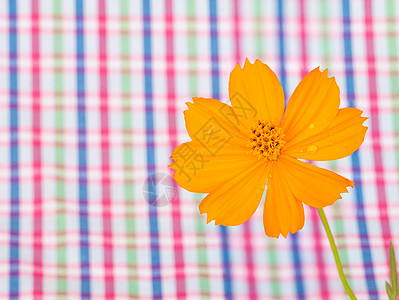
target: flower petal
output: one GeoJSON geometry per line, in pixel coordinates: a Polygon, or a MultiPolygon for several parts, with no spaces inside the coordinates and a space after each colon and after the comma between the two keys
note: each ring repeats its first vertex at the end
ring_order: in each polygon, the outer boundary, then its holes
{"type": "Polygon", "coordinates": [[[363,142],[368,127],[362,126],[363,122],[368,118],[361,117],[362,111],[355,108],[344,108],[338,110],[338,113],[332,123],[322,132],[306,139],[302,140],[295,144],[289,143],[286,144],[283,150],[283,154],[302,159],[314,160],[319,161],[339,159],[348,156],[358,149],[363,142]]]}
{"type": "Polygon", "coordinates": [[[286,135],[285,140],[289,143],[295,144],[300,141],[316,134],[324,130],[333,120],[337,114],[340,102],[340,90],[334,78],[327,78],[327,70],[321,72],[317,67],[305,76],[294,91],[288,103],[282,123],[283,130],[286,135]]]}
{"type": "Polygon", "coordinates": [[[268,164],[263,161],[253,165],[249,168],[244,170],[229,181],[219,187],[203,199],[199,207],[201,213],[207,213],[207,221],[208,223],[215,219],[215,225],[232,226],[241,224],[247,221],[255,212],[261,200],[265,187],[266,182],[268,175],[268,164]]]}
{"type": "Polygon", "coordinates": [[[281,84],[273,71],[265,64],[258,60],[252,65],[247,58],[243,69],[237,64],[230,76],[229,85],[229,90],[230,100],[234,110],[239,120],[248,127],[251,127],[256,120],[260,119],[264,121],[279,124],[282,118],[284,110],[284,93],[281,84]]]}
{"type": "Polygon", "coordinates": [[[281,170],[279,161],[273,164],[271,173],[273,177],[269,177],[263,216],[264,229],[267,236],[278,238],[281,233],[286,238],[289,232],[293,234],[304,227],[304,211],[302,202],[297,200],[291,190],[281,170]]]}
{"type": "Polygon", "coordinates": [[[187,102],[188,110],[184,111],[186,126],[188,132],[193,141],[197,141],[205,148],[216,146],[216,148],[222,147],[227,144],[245,145],[248,139],[247,129],[242,127],[241,123],[238,120],[231,106],[225,104],[218,100],[206,98],[193,98],[193,103],[187,102]]]}
{"type": "Polygon", "coordinates": [[[171,157],[175,161],[168,166],[175,171],[174,178],[180,186],[192,192],[203,193],[208,193],[213,191],[221,185],[242,174],[242,172],[260,164],[255,156],[246,154],[248,149],[232,145],[226,145],[219,149],[219,145],[215,146],[204,147],[198,142],[193,141],[179,145],[176,147],[171,157]]]}
{"type": "Polygon", "coordinates": [[[297,199],[307,205],[318,208],[332,205],[337,200],[342,198],[340,194],[348,192],[346,187],[353,187],[355,183],[331,171],[317,167],[308,163],[303,162],[291,157],[282,155],[279,158],[280,169],[292,192],[297,199]]]}

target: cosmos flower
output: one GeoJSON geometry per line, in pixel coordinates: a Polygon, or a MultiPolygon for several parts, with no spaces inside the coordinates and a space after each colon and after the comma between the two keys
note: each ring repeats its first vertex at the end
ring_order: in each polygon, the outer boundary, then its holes
{"type": "Polygon", "coordinates": [[[283,89],[275,74],[269,67],[258,60],[252,65],[247,59],[243,69],[237,64],[230,76],[229,85],[230,106],[216,99],[193,98],[193,103],[187,103],[188,109],[184,113],[187,131],[193,141],[179,145],[172,154],[173,162],[169,167],[175,170],[174,177],[179,185],[189,191],[199,193],[209,193],[199,205],[200,213],[207,213],[207,222],[214,220],[216,225],[232,226],[244,223],[253,215],[257,208],[267,185],[263,214],[263,222],[266,235],[272,237],[287,236],[289,232],[294,233],[304,227],[304,212],[303,203],[309,206],[319,208],[331,205],[346,191],[349,186],[353,187],[353,182],[331,171],[317,167],[301,160],[323,161],[340,159],[349,155],[359,148],[363,141],[367,128],[361,124],[368,118],[361,117],[362,111],[355,108],[340,108],[340,91],[334,78],[328,78],[326,70],[322,72],[317,67],[304,77],[293,93],[286,108],[283,89]]]}

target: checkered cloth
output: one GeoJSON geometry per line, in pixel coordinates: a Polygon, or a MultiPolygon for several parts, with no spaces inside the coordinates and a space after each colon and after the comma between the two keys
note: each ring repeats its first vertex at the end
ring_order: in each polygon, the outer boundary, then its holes
{"type": "Polygon", "coordinates": [[[276,71],[288,98],[302,77],[314,67],[328,68],[340,87],[342,107],[355,106],[363,110],[369,130],[360,150],[348,158],[318,165],[335,171],[355,181],[355,187],[339,201],[325,210],[337,242],[345,273],[358,299],[386,299],[385,280],[389,279],[389,239],[393,241],[399,258],[399,138],[399,2],[394,0],[336,0],[210,1],[88,0],[2,0],[0,4],[0,298],[143,299],[345,299],[345,293],[339,278],[325,233],[315,209],[307,207],[305,228],[293,236],[276,240],[265,236],[262,223],[262,205],[248,223],[235,227],[224,227],[206,224],[206,216],[199,214],[198,205],[203,196],[180,189],[171,178],[170,155],[176,145],[189,140],[184,124],[183,111],[192,96],[213,97],[228,102],[228,75],[238,61],[242,66],[245,59],[260,59],[276,71]]]}

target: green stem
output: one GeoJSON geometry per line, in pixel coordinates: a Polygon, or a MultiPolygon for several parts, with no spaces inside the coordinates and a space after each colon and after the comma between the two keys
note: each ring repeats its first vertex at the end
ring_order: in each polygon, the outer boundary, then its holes
{"type": "Polygon", "coordinates": [[[356,300],[357,299],[353,293],[344,275],[340,259],[338,253],[336,245],[333,237],[327,220],[323,210],[322,208],[318,208],[318,211],[324,227],[327,234],[334,257],[335,261],[339,274],[340,278],[347,293],[352,300],[356,300]]]}

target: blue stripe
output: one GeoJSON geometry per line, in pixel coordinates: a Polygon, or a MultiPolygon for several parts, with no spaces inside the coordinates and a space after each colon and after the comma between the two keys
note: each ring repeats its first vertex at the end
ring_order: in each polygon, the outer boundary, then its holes
{"type": "MultiPolygon", "coordinates": [[[[150,0],[143,0],[143,25],[144,51],[145,91],[146,121],[146,129],[147,171],[149,176],[155,173],[155,155],[153,110],[152,83],[152,66],[151,43],[151,23],[150,0]]],[[[162,299],[162,286],[160,253],[157,212],[156,206],[150,205],[149,208],[149,220],[151,239],[151,255],[152,277],[153,299],[162,299]]],[[[156,190],[156,186],[149,181],[148,182],[147,188],[148,190],[148,195],[153,199],[149,199],[149,203],[155,203],[157,198],[156,190]]]]}
{"type": "MultiPolygon", "coordinates": [[[[284,90],[285,93],[286,91],[286,75],[285,58],[284,60],[285,54],[284,38],[283,19],[283,2],[284,1],[280,0],[278,2],[278,25],[279,45],[279,49],[280,71],[280,81],[282,86],[284,90]]],[[[288,101],[287,97],[286,97],[285,101],[287,106],[288,101]]]]}
{"type": "Polygon", "coordinates": [[[17,58],[17,9],[15,0],[10,0],[9,3],[9,81],[10,96],[9,115],[10,139],[10,171],[11,175],[10,194],[11,207],[10,220],[10,251],[9,256],[10,262],[9,279],[9,295],[10,299],[17,299],[19,296],[19,177],[18,158],[19,154],[18,135],[18,74],[17,67],[18,63],[17,58]]]}
{"type": "Polygon", "coordinates": [[[87,170],[87,148],[86,141],[85,88],[84,46],[84,15],[83,0],[76,0],[76,33],[77,73],[78,111],[78,141],[79,185],[79,203],[80,225],[80,243],[81,277],[81,297],[84,299],[89,299],[91,295],[90,278],[89,238],[88,213],[88,193],[87,170]]]}
{"type": "MultiPolygon", "coordinates": [[[[304,282],[301,263],[300,253],[298,240],[299,236],[299,232],[295,233],[297,234],[291,235],[292,249],[293,260],[295,269],[295,279],[297,295],[298,299],[305,299],[305,293],[304,282]]],[[[285,55],[284,35],[283,20],[283,0],[278,0],[278,14],[279,36],[279,43],[280,73],[280,80],[284,91],[287,91],[286,87],[286,78],[285,55]]],[[[286,105],[288,100],[286,99],[286,105]]],[[[287,93],[284,94],[287,95],[287,93]]]]}
{"type": "MultiPolygon", "coordinates": [[[[377,299],[378,295],[373,267],[372,259],[369,242],[367,226],[365,217],[361,176],[360,171],[360,160],[358,150],[351,155],[352,167],[352,172],[354,177],[356,200],[358,226],[358,230],[361,238],[361,242],[363,261],[363,267],[365,271],[367,283],[368,292],[370,299],[377,299]]],[[[343,0],[343,19],[345,62],[345,69],[347,96],[349,106],[354,107],[355,105],[355,93],[353,73],[352,46],[351,40],[350,15],[350,4],[348,0],[343,0]]]]}
{"type": "MultiPolygon", "coordinates": [[[[220,99],[220,93],[219,70],[218,43],[217,20],[217,4],[216,0],[210,0],[209,4],[210,24],[210,39],[211,51],[212,91],[212,97],[216,99],[220,99]]],[[[221,230],[222,244],[222,255],[223,271],[224,293],[226,299],[233,299],[231,274],[230,263],[229,243],[228,238],[228,232],[227,227],[220,226],[221,230]]]]}

